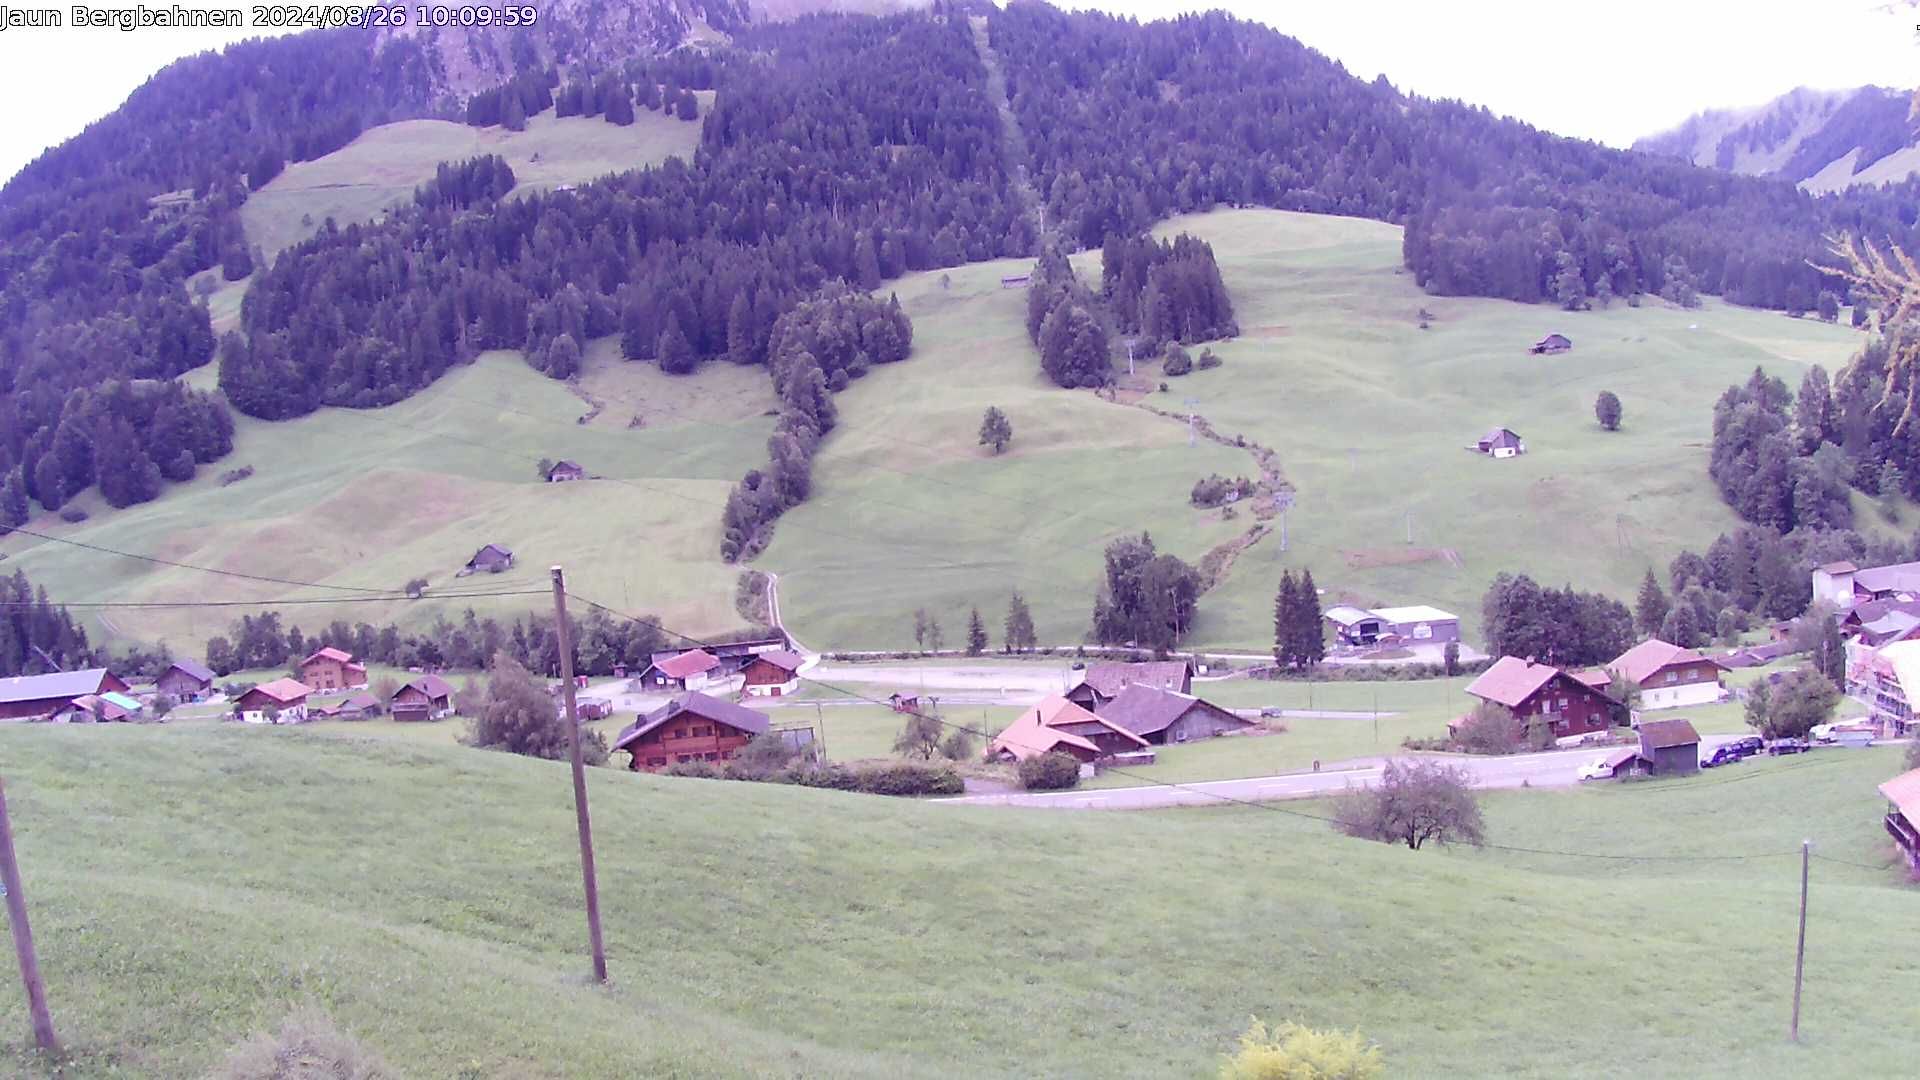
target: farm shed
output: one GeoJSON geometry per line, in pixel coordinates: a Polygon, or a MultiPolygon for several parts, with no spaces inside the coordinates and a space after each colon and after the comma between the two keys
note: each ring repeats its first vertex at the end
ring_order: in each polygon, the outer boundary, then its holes
{"type": "Polygon", "coordinates": [[[612,749],[629,751],[632,771],[655,771],[680,762],[729,760],[755,736],[769,730],[767,714],[693,691],[681,695],[623,729],[613,742],[612,749]]]}
{"type": "Polygon", "coordinates": [[[330,646],[319,649],[300,662],[300,681],[313,690],[329,691],[364,688],[368,683],[365,664],[355,661],[351,654],[330,646]]]}
{"type": "Polygon", "coordinates": [[[1256,727],[1256,723],[1195,696],[1133,683],[1126,687],[1112,700],[1098,710],[1099,717],[1130,732],[1152,745],[1176,744],[1256,727]]]}
{"type": "Polygon", "coordinates": [[[1529,352],[1533,354],[1553,354],[1562,353],[1570,350],[1572,346],[1570,339],[1561,333],[1551,333],[1530,347],[1529,352]]]}
{"type": "Polygon", "coordinates": [[[1186,660],[1129,663],[1117,662],[1096,663],[1087,668],[1081,681],[1065,694],[1066,699],[1085,709],[1095,709],[1113,699],[1128,685],[1139,684],[1186,693],[1191,689],[1192,665],[1186,660]]]}
{"type": "Polygon", "coordinates": [[[721,677],[720,660],[701,648],[658,658],[641,676],[642,685],[650,689],[668,688],[691,691],[705,688],[721,677]]]}
{"type": "Polygon", "coordinates": [[[0,721],[42,719],[71,704],[81,696],[128,691],[128,684],[104,667],[74,671],[0,679],[0,721]]]}
{"type": "Polygon", "coordinates": [[[1698,772],[1700,737],[1689,720],[1675,719],[1643,721],[1639,729],[1639,756],[1646,764],[1648,771],[1655,776],[1686,775],[1698,772]]]}
{"type": "Polygon", "coordinates": [[[746,695],[775,697],[791,695],[798,689],[798,673],[805,659],[797,653],[789,651],[771,651],[753,655],[742,670],[744,681],[743,691],[746,695]]]}
{"type": "Polygon", "coordinates": [[[343,697],[321,702],[309,702],[307,712],[309,719],[319,718],[349,720],[363,719],[381,713],[381,704],[378,698],[369,691],[356,691],[343,697]]]}
{"type": "Polygon", "coordinates": [[[437,720],[453,714],[451,698],[454,689],[447,681],[436,675],[428,674],[413,677],[397,689],[388,703],[388,708],[395,721],[416,721],[437,720]]]}
{"type": "Polygon", "coordinates": [[[464,576],[479,572],[499,573],[511,568],[514,561],[514,556],[511,550],[497,544],[489,543],[478,550],[467,562],[457,576],[464,576]]]}
{"type": "Polygon", "coordinates": [[[1340,643],[1353,646],[1373,645],[1380,637],[1384,629],[1382,622],[1375,613],[1349,605],[1336,605],[1326,609],[1321,617],[1332,625],[1336,640],[1340,643]]]}
{"type": "Polygon", "coordinates": [[[1408,606],[1376,609],[1371,612],[1382,624],[1384,633],[1406,641],[1431,642],[1441,643],[1460,640],[1459,617],[1437,608],[1425,605],[1408,606]]]}
{"type": "Polygon", "coordinates": [[[189,702],[198,701],[210,691],[215,680],[215,674],[203,664],[192,660],[176,659],[156,678],[156,691],[169,697],[178,702],[189,702]]]}
{"type": "Polygon", "coordinates": [[[1498,427],[1490,431],[1478,439],[1473,449],[1480,453],[1496,458],[1508,458],[1526,453],[1525,441],[1516,432],[1504,427],[1498,427]]]}
{"type": "Polygon", "coordinates": [[[548,471],[546,479],[551,483],[556,483],[583,480],[586,476],[585,470],[577,463],[569,460],[561,460],[553,465],[548,471]]]}

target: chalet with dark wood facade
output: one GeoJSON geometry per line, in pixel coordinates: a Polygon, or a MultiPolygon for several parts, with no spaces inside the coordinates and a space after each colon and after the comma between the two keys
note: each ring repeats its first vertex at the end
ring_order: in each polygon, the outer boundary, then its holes
{"type": "Polygon", "coordinates": [[[1257,723],[1192,695],[1136,683],[1124,687],[1118,695],[1099,709],[1097,715],[1154,745],[1173,744],[1256,728],[1257,723]]]}
{"type": "Polygon", "coordinates": [[[389,712],[396,721],[424,721],[441,719],[453,714],[452,694],[454,689],[447,681],[436,675],[429,674],[414,677],[399,687],[388,701],[389,712]]]}
{"type": "Polygon", "coordinates": [[[1080,683],[1065,693],[1066,699],[1085,709],[1095,710],[1116,697],[1126,686],[1136,684],[1183,693],[1190,693],[1193,668],[1188,660],[1131,663],[1115,662],[1094,663],[1087,668],[1080,683]]]}
{"type": "Polygon", "coordinates": [[[110,692],[125,693],[129,688],[127,683],[104,667],[84,670],[0,679],[0,721],[13,721],[46,719],[84,695],[97,695],[110,692]]]}
{"type": "Polygon", "coordinates": [[[181,659],[173,661],[156,679],[156,691],[169,697],[177,702],[196,702],[208,695],[216,678],[215,673],[201,663],[190,660],[181,659]]]}
{"type": "Polygon", "coordinates": [[[1588,685],[1556,666],[1505,655],[1465,689],[1468,694],[1482,701],[1505,709],[1525,727],[1545,725],[1556,738],[1608,730],[1617,703],[1601,690],[1588,685]]]}
{"type": "Polygon", "coordinates": [[[313,691],[337,691],[366,688],[368,682],[365,664],[354,661],[352,654],[330,646],[321,648],[300,662],[300,682],[313,691]]]}
{"type": "Polygon", "coordinates": [[[798,653],[782,650],[756,654],[750,657],[742,671],[743,681],[743,693],[748,696],[790,696],[798,689],[799,681],[798,673],[804,661],[798,653]]]}
{"type": "Polygon", "coordinates": [[[696,692],[681,695],[620,731],[611,748],[630,753],[630,768],[636,771],[657,771],[675,763],[729,760],[754,737],[768,730],[770,720],[764,713],[696,692]]]}

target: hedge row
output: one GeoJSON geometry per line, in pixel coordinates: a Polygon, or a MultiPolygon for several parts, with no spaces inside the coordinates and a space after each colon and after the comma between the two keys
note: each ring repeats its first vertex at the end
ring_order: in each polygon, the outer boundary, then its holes
{"type": "Polygon", "coordinates": [[[768,771],[756,770],[737,761],[719,763],[691,762],[672,765],[665,770],[667,775],[699,778],[774,783],[894,796],[957,795],[964,791],[963,779],[951,765],[902,761],[859,765],[793,763],[781,769],[768,771]]]}

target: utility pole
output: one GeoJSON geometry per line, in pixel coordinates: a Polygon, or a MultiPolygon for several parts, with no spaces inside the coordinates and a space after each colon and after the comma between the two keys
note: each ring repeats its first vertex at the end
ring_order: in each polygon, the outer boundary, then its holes
{"type": "Polygon", "coordinates": [[[1129,376],[1132,377],[1135,373],[1135,343],[1133,339],[1128,339],[1127,344],[1129,371],[1129,376]]]}
{"type": "Polygon", "coordinates": [[[1287,523],[1288,513],[1294,504],[1295,494],[1292,489],[1284,489],[1273,494],[1274,506],[1278,513],[1280,520],[1280,550],[1284,552],[1288,549],[1288,536],[1287,523]]]}
{"type": "Polygon", "coordinates": [[[1798,1042],[1805,952],[1811,840],[1805,839],[1802,846],[1802,875],[1800,899],[1799,923],[1790,1032],[1790,1041],[1798,1042]]]}
{"type": "Polygon", "coordinates": [[[826,744],[824,728],[824,713],[821,703],[816,700],[816,738],[817,742],[816,751],[816,759],[824,763],[828,759],[826,753],[826,744]]]}
{"type": "Polygon", "coordinates": [[[570,627],[566,610],[566,593],[562,566],[550,567],[556,614],[556,635],[560,660],[565,718],[568,729],[572,779],[591,952],[595,981],[603,984],[607,982],[607,970],[599,907],[598,892],[578,716],[570,627]]]}
{"type": "Polygon", "coordinates": [[[1195,408],[1198,403],[1197,399],[1187,398],[1184,402],[1188,409],[1189,447],[1197,446],[1196,435],[1196,415],[1195,408]]]}
{"type": "Polygon", "coordinates": [[[35,1042],[42,1053],[57,1054],[61,1049],[50,1015],[29,922],[23,888],[16,859],[4,788],[4,782],[0,780],[0,892],[5,898],[12,937],[27,998],[35,1042]]]}

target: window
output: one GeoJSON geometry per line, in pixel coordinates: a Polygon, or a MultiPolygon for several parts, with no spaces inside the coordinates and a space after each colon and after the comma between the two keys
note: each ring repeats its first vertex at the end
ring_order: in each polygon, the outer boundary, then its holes
{"type": "Polygon", "coordinates": [[[709,761],[714,761],[719,759],[719,754],[710,752],[704,755],[704,760],[709,761]]]}
{"type": "Polygon", "coordinates": [[[653,757],[648,758],[646,763],[648,767],[658,768],[663,767],[668,764],[667,758],[663,756],[653,757]]]}
{"type": "Polygon", "coordinates": [[[1677,672],[1669,670],[1665,673],[1665,677],[1664,681],[1667,683],[1673,683],[1677,681],[1679,676],[1677,672]]]}
{"type": "Polygon", "coordinates": [[[676,728],[673,733],[674,738],[678,739],[687,737],[687,730],[684,728],[676,728]]]}
{"type": "Polygon", "coordinates": [[[676,763],[685,763],[697,759],[699,755],[694,755],[680,754],[675,757],[676,763]]]}

